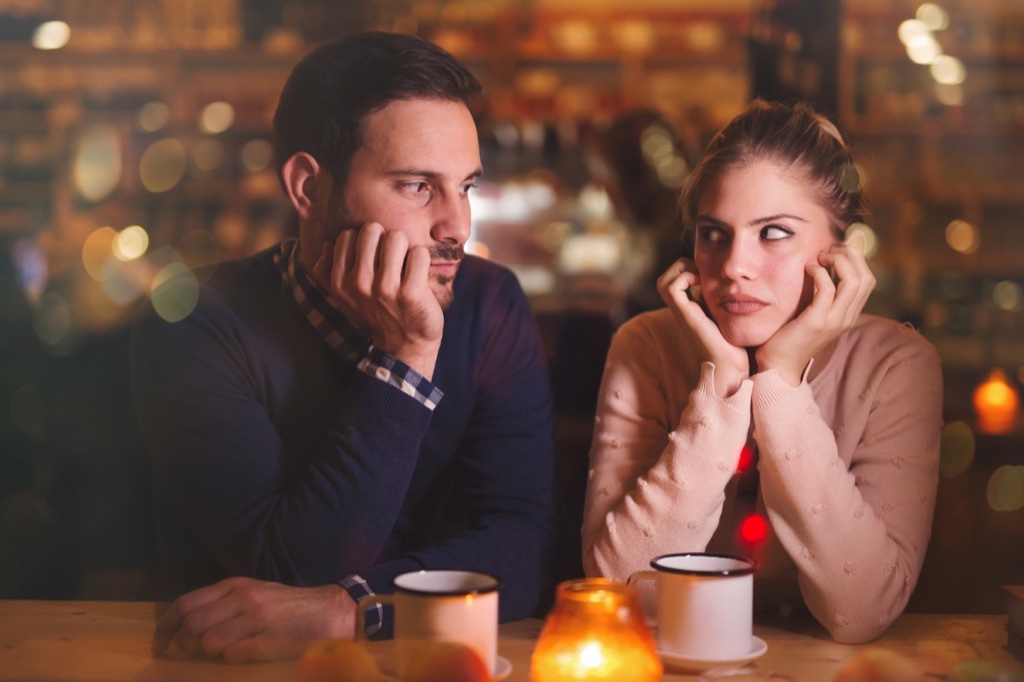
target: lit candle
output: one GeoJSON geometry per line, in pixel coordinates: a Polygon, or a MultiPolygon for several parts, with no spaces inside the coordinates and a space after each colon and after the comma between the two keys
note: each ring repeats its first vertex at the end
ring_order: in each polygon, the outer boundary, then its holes
{"type": "Polygon", "coordinates": [[[627,585],[602,579],[568,581],[559,585],[556,603],[544,625],[531,661],[531,682],[558,682],[574,680],[613,680],[617,682],[651,682],[661,679],[663,671],[652,633],[644,621],[635,590],[627,585]]]}

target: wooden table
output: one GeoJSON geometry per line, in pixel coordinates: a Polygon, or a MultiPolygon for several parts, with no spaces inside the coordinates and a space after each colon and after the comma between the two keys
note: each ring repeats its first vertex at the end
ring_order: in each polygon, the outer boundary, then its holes
{"type": "MultiPolygon", "coordinates": [[[[0,601],[0,680],[95,681],[116,682],[134,680],[203,682],[207,680],[286,681],[294,679],[294,661],[230,666],[209,660],[153,659],[148,652],[157,605],[153,603],[109,602],[0,601]]],[[[874,643],[914,658],[931,679],[942,679],[960,660],[982,658],[1005,664],[1024,672],[1024,665],[1005,651],[1007,636],[1004,615],[906,615],[900,618],[883,638],[874,643]]],[[[757,625],[754,632],[768,643],[768,652],[751,665],[761,670],[781,672],[806,682],[830,682],[839,666],[860,648],[835,643],[810,621],[804,625],[780,627],[757,625]]],[[[529,681],[529,661],[542,621],[530,619],[502,624],[499,654],[509,659],[514,667],[508,682],[529,681]]],[[[665,680],[694,680],[697,676],[667,672],[665,680]]],[[[372,647],[385,646],[389,643],[373,643],[372,647]]]]}

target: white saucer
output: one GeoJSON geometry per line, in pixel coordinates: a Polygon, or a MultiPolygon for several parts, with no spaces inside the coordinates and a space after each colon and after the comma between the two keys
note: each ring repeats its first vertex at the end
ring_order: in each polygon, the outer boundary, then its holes
{"type": "Polygon", "coordinates": [[[506,679],[512,673],[512,664],[508,659],[501,656],[496,656],[495,665],[495,669],[492,678],[495,682],[499,682],[506,679]]]}
{"type": "Polygon", "coordinates": [[[752,638],[750,651],[741,656],[717,658],[702,658],[684,655],[661,650],[658,652],[665,666],[675,670],[686,671],[702,671],[709,668],[724,666],[737,666],[746,664],[763,655],[768,649],[767,642],[755,636],[752,638]]]}

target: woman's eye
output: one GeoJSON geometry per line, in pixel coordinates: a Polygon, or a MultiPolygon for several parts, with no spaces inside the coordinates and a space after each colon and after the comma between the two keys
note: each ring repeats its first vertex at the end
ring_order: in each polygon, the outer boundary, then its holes
{"type": "Polygon", "coordinates": [[[721,243],[727,241],[727,235],[722,229],[715,227],[705,227],[699,231],[701,239],[706,243],[721,243]]]}
{"type": "Polygon", "coordinates": [[[774,225],[765,226],[761,231],[761,238],[768,241],[780,240],[792,236],[793,233],[789,229],[774,225]]]}

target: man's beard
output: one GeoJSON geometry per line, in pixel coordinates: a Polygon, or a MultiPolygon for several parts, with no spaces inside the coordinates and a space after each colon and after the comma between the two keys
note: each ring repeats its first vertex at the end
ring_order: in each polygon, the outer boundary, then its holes
{"type": "MultiPolygon", "coordinates": [[[[342,191],[334,191],[331,196],[330,221],[325,230],[325,238],[335,242],[343,231],[360,228],[366,221],[355,220],[345,204],[342,191]]],[[[428,283],[442,310],[448,310],[454,301],[453,285],[454,276],[441,275],[435,276],[428,275],[428,283]]],[[[440,262],[461,262],[465,255],[464,245],[439,242],[428,246],[431,263],[440,262]]]]}

